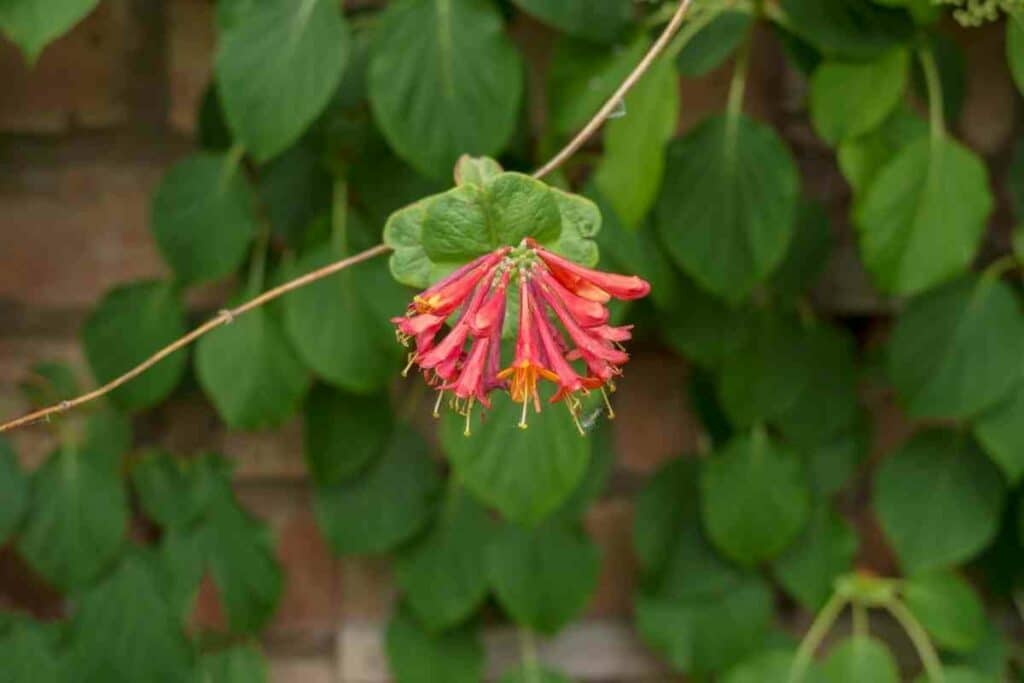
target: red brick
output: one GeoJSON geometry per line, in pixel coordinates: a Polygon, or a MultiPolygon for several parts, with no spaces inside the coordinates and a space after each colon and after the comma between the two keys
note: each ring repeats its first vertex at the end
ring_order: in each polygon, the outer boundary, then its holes
{"type": "Polygon", "coordinates": [[[592,506],[587,512],[584,522],[587,532],[600,548],[602,564],[597,589],[589,605],[588,614],[592,616],[627,616],[631,614],[632,608],[636,562],[632,546],[633,505],[628,500],[607,500],[592,506]]]}
{"type": "Polygon", "coordinates": [[[617,382],[618,390],[611,398],[617,415],[615,426],[617,452],[621,454],[623,467],[633,472],[646,473],[655,470],[665,461],[682,453],[696,451],[701,427],[689,409],[686,388],[687,371],[684,363],[676,356],[659,352],[645,352],[636,354],[626,368],[624,376],[617,382]]]}
{"type": "Polygon", "coordinates": [[[148,230],[150,195],[164,170],[154,164],[91,162],[68,164],[58,169],[23,168],[17,176],[0,177],[0,205],[4,206],[4,227],[0,235],[0,298],[35,307],[90,307],[113,285],[139,278],[159,277],[167,273],[148,230]]]}
{"type": "Polygon", "coordinates": [[[391,614],[396,592],[391,577],[390,560],[383,558],[346,558],[341,561],[342,573],[342,593],[341,612],[343,621],[369,619],[385,619],[391,614]]]}
{"type": "Polygon", "coordinates": [[[270,666],[270,679],[274,683],[331,683],[336,680],[334,677],[336,665],[332,658],[276,658],[271,653],[270,666]]]}
{"type": "Polygon", "coordinates": [[[273,630],[295,631],[311,633],[331,632],[339,619],[341,603],[341,579],[339,563],[332,555],[319,530],[308,504],[294,512],[279,533],[277,555],[285,570],[285,588],[281,603],[273,623],[273,630]]]}
{"type": "Polygon", "coordinates": [[[177,130],[189,134],[195,130],[197,112],[206,88],[210,80],[216,39],[213,18],[213,4],[206,0],[174,0],[167,4],[168,54],[170,89],[170,123],[177,130]]]}
{"type": "Polygon", "coordinates": [[[127,66],[126,53],[127,40],[133,28],[126,1],[102,2],[93,13],[67,34],[45,49],[34,68],[28,67],[17,48],[10,42],[0,40],[0,73],[4,73],[3,96],[0,100],[0,130],[12,132],[60,132],[72,125],[90,127],[109,127],[126,121],[128,112],[124,96],[127,66]]]}
{"type": "Polygon", "coordinates": [[[958,36],[963,44],[968,64],[967,85],[960,127],[966,143],[981,154],[994,155],[1005,149],[1013,134],[1016,118],[1016,103],[1019,95],[1009,73],[1004,42],[1005,26],[1001,23],[993,23],[980,28],[959,32],[958,36]]]}

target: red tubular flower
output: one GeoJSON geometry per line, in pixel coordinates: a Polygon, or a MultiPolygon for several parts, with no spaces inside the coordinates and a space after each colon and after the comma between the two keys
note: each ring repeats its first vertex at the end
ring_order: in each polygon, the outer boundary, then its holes
{"type": "Polygon", "coordinates": [[[542,361],[542,352],[537,343],[537,335],[533,326],[532,301],[525,270],[521,270],[519,274],[520,280],[520,299],[519,326],[514,360],[511,366],[501,371],[498,375],[499,380],[510,378],[510,393],[512,401],[523,404],[519,427],[524,429],[528,426],[526,422],[527,402],[532,399],[536,412],[540,412],[541,407],[537,384],[540,378],[556,381],[558,377],[542,361]]]}
{"type": "Polygon", "coordinates": [[[649,293],[650,285],[638,277],[611,274],[585,268],[552,253],[527,238],[514,250],[506,246],[463,266],[413,299],[405,316],[392,319],[403,345],[414,339],[416,347],[406,370],[418,364],[428,383],[438,389],[435,417],[446,393],[452,394],[450,404],[467,419],[465,432],[468,436],[475,403],[490,407],[489,392],[508,389],[512,401],[523,405],[519,426],[525,429],[528,406],[542,410],[538,383],[545,379],[557,387],[549,402],[564,402],[581,433],[586,431],[580,421],[581,395],[600,388],[610,417],[614,417],[606,391],[629,358],[621,344],[630,339],[632,326],[610,326],[605,303],[613,297],[633,300],[649,293]],[[514,359],[502,370],[502,337],[510,284],[516,279],[520,306],[514,359]],[[442,329],[453,313],[456,320],[448,333],[438,340],[442,329]],[[572,365],[579,359],[587,366],[585,375],[572,365]]]}
{"type": "Polygon", "coordinates": [[[647,296],[650,291],[650,284],[637,276],[627,276],[599,271],[584,267],[546,250],[535,243],[531,243],[538,255],[556,278],[566,286],[566,288],[585,298],[604,303],[611,297],[623,300],[634,300],[647,296]]]}

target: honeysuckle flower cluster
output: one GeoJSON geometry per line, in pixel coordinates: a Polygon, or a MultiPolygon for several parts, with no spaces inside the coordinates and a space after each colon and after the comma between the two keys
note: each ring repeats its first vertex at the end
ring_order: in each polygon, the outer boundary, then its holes
{"type": "Polygon", "coordinates": [[[452,407],[466,418],[465,432],[468,436],[475,404],[490,408],[490,392],[507,389],[513,402],[523,404],[519,427],[526,428],[529,406],[539,413],[543,407],[538,386],[542,379],[556,386],[549,403],[564,403],[582,435],[581,397],[592,391],[601,391],[610,417],[615,417],[607,395],[629,357],[621,344],[630,339],[632,326],[610,326],[607,304],[611,299],[632,300],[647,296],[651,286],[641,278],[603,272],[580,266],[527,239],[516,247],[503,247],[470,262],[414,297],[404,316],[393,319],[400,342],[413,345],[404,375],[414,366],[420,367],[428,384],[438,391],[434,414],[436,418],[446,395],[452,407]],[[514,355],[509,365],[503,367],[501,343],[509,295],[518,297],[518,322],[514,355]]]}

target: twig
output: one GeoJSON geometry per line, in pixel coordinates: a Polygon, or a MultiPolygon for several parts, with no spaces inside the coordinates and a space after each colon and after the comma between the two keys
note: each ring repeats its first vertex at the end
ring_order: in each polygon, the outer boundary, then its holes
{"type": "Polygon", "coordinates": [[[47,419],[52,415],[61,413],[101,397],[141,374],[168,356],[184,348],[200,337],[221,326],[233,322],[236,318],[289,292],[390,251],[390,246],[381,244],[301,276],[272,289],[235,308],[223,310],[215,317],[159,351],[129,371],[95,390],[72,400],[67,400],[0,425],[0,433],[47,419]]]}
{"type": "Polygon", "coordinates": [[[610,116],[627,93],[634,86],[660,55],[681,26],[692,3],[692,0],[682,0],[665,29],[643,58],[602,107],[587,124],[567,145],[542,167],[533,173],[534,178],[542,178],[560,166],[586,143],[610,116]]]}

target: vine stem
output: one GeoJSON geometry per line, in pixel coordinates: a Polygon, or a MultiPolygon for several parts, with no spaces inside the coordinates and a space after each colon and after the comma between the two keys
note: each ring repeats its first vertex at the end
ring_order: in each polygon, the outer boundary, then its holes
{"type": "Polygon", "coordinates": [[[219,327],[233,322],[236,318],[285,294],[387,252],[391,249],[388,245],[381,244],[306,274],[272,289],[234,308],[220,311],[217,316],[157,352],[127,372],[95,390],[73,399],[64,401],[0,425],[0,433],[48,419],[52,415],[58,414],[100,398],[138,376],[170,355],[186,347],[197,339],[219,327]]]}
{"type": "Polygon", "coordinates": [[[819,613],[800,644],[793,660],[788,679],[788,683],[802,683],[803,679],[816,651],[847,603],[846,596],[835,592],[819,613]]]}
{"type": "Polygon", "coordinates": [[[595,115],[573,139],[547,163],[533,173],[533,177],[538,179],[542,178],[558,168],[587,142],[601,127],[631,88],[636,84],[661,54],[681,26],[694,0],[681,0],[678,7],[664,30],[642,59],[595,115]]]}
{"type": "Polygon", "coordinates": [[[932,51],[927,47],[921,47],[918,51],[919,60],[924,74],[929,103],[929,112],[931,132],[933,139],[939,139],[945,136],[945,125],[942,84],[937,65],[932,51]]]}
{"type": "Polygon", "coordinates": [[[885,605],[886,610],[890,613],[908,635],[923,665],[928,677],[928,683],[945,683],[944,671],[940,660],[925,630],[909,610],[899,600],[894,600],[885,605]]]}
{"type": "MultiPolygon", "coordinates": [[[[237,317],[285,294],[357,264],[388,252],[391,247],[381,244],[306,274],[274,288],[235,308],[222,310],[217,316],[157,352],[127,372],[104,385],[84,395],[41,409],[0,425],[0,433],[41,421],[102,397],[138,376],[170,355],[186,347],[199,338],[221,326],[230,323],[237,317]]],[[[620,85],[610,98],[580,132],[557,154],[532,175],[536,178],[542,178],[560,166],[586,143],[607,119],[625,95],[639,80],[661,54],[681,26],[694,0],[682,0],[665,29],[634,69],[620,85]]],[[[228,179],[244,155],[244,148],[237,146],[231,149],[226,169],[228,179]]]]}

